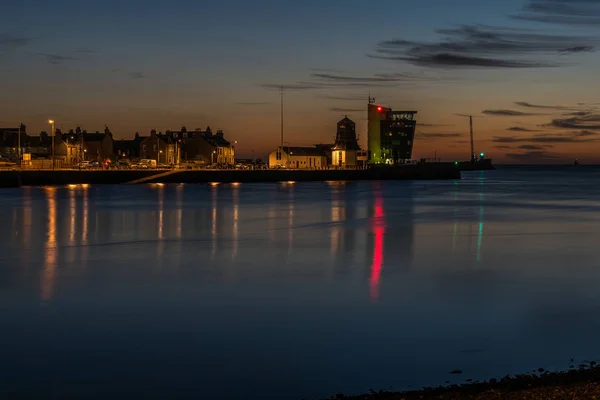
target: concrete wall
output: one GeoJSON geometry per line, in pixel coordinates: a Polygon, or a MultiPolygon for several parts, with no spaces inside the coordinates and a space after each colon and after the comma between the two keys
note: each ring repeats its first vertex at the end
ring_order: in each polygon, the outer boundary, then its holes
{"type": "MultiPolygon", "coordinates": [[[[460,179],[460,171],[456,166],[441,164],[426,164],[422,165],[410,165],[398,167],[385,167],[362,170],[286,170],[184,170],[148,181],[148,183],[186,183],[233,182],[336,181],[377,180],[423,180],[460,179]]],[[[141,170],[111,170],[85,171],[68,170],[46,171],[14,171],[0,171],[0,187],[37,186],[79,184],[121,184],[158,174],[164,174],[164,172],[141,170]]]]}

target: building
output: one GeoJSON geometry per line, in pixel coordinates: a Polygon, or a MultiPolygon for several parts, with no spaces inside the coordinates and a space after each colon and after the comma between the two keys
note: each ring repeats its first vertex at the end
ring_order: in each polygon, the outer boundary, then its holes
{"type": "Polygon", "coordinates": [[[84,131],[81,132],[81,136],[83,151],[83,160],[90,161],[103,161],[114,157],[114,142],[112,134],[108,128],[105,128],[104,133],[97,132],[93,133],[88,133],[84,131]]]}
{"type": "Polygon", "coordinates": [[[140,150],[142,141],[147,137],[141,137],[137,131],[133,140],[127,140],[123,139],[114,141],[114,152],[116,155],[117,159],[136,160],[140,158],[140,150]]]}
{"type": "MultiPolygon", "coordinates": [[[[83,136],[80,131],[78,135],[74,130],[70,130],[68,133],[60,135],[61,140],[56,149],[58,155],[59,153],[65,164],[70,165],[76,165],[83,160],[84,151],[83,142],[83,136]]],[[[56,139],[59,139],[58,134],[56,139]]]]}
{"type": "Polygon", "coordinates": [[[369,163],[374,164],[399,164],[411,159],[416,125],[415,115],[418,111],[396,111],[379,105],[368,104],[368,139],[369,163]]]}
{"type": "Polygon", "coordinates": [[[329,164],[327,154],[322,147],[317,146],[313,147],[280,147],[269,155],[269,168],[312,169],[319,169],[328,168],[329,164]]]}
{"type": "Polygon", "coordinates": [[[346,117],[337,123],[337,131],[335,144],[331,150],[332,154],[332,166],[342,168],[355,168],[360,165],[358,159],[359,153],[361,153],[356,134],[356,127],[354,122],[346,116],[346,117]]]}
{"type": "Polygon", "coordinates": [[[173,139],[173,137],[168,135],[164,135],[161,133],[156,134],[156,130],[152,130],[150,136],[149,136],[140,141],[140,159],[151,159],[156,160],[158,164],[172,165],[179,164],[181,159],[180,156],[181,155],[179,142],[173,139]]]}
{"type": "Polygon", "coordinates": [[[182,143],[184,158],[188,161],[196,161],[206,165],[216,165],[220,167],[231,167],[235,165],[235,148],[224,136],[224,132],[220,130],[213,134],[211,128],[207,127],[205,131],[198,129],[194,131],[183,131],[174,133],[182,143]]]}

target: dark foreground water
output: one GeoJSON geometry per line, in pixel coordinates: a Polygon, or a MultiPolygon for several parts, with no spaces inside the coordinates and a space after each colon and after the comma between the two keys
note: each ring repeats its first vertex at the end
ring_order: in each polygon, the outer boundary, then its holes
{"type": "Polygon", "coordinates": [[[530,371],[534,368],[565,368],[571,360],[600,359],[600,168],[505,169],[467,174],[458,182],[388,182],[219,185],[78,186],[57,188],[26,188],[0,191],[0,399],[19,394],[20,398],[112,398],[301,399],[386,388],[403,389],[530,371]],[[456,368],[465,372],[457,378],[448,373],[456,368]]]}

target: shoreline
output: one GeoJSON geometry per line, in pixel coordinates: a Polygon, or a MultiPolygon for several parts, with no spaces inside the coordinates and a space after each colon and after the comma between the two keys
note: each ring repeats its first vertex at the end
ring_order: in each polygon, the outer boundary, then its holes
{"type": "Polygon", "coordinates": [[[541,368],[529,374],[523,374],[480,382],[475,382],[438,387],[426,388],[401,392],[375,391],[365,394],[348,396],[341,394],[334,395],[320,400],[423,400],[428,399],[445,400],[474,399],[478,400],[497,399],[517,400],[536,399],[544,400],[561,399],[600,399],[600,367],[597,362],[591,361],[580,365],[577,369],[572,366],[567,370],[552,372],[547,371],[541,368]]]}
{"type": "Polygon", "coordinates": [[[242,183],[295,182],[342,181],[397,180],[453,180],[462,178],[460,170],[454,166],[430,164],[422,165],[408,165],[399,167],[373,168],[362,170],[333,169],[327,170],[14,170],[0,171],[0,187],[11,188],[26,186],[59,186],[73,184],[103,184],[178,183],[242,183]]]}

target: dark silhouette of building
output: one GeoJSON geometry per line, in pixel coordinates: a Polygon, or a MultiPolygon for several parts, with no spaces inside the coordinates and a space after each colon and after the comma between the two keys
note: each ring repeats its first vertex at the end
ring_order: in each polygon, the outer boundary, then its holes
{"type": "Polygon", "coordinates": [[[368,134],[369,162],[372,164],[396,164],[403,163],[411,159],[415,133],[416,125],[415,115],[418,111],[396,111],[379,105],[368,104],[368,134]]]}

